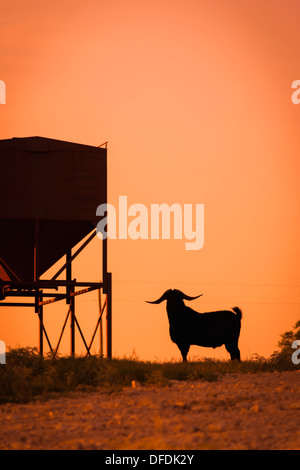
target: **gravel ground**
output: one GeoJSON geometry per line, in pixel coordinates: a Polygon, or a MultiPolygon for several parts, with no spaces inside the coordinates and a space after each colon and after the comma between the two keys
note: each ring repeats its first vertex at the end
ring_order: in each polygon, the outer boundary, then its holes
{"type": "Polygon", "coordinates": [[[173,381],[169,387],[140,386],[134,383],[132,387],[119,392],[110,393],[100,389],[91,393],[75,393],[67,397],[63,397],[21,405],[15,404],[0,405],[1,434],[0,449],[108,449],[113,450],[136,449],[161,450],[228,449],[260,449],[265,450],[300,449],[300,371],[254,374],[229,374],[220,378],[216,382],[194,381],[185,382],[173,381]]]}

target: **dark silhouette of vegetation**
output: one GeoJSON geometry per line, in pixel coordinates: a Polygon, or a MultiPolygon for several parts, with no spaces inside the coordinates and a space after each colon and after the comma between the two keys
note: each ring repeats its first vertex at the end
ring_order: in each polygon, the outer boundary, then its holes
{"type": "Polygon", "coordinates": [[[0,403],[12,402],[24,403],[37,399],[42,399],[78,391],[88,392],[95,390],[99,387],[111,393],[120,391],[123,387],[148,385],[161,386],[171,386],[173,380],[197,380],[216,381],[220,376],[230,373],[252,373],[296,370],[300,370],[300,365],[293,364],[291,357],[294,351],[291,347],[292,342],[300,339],[300,321],[295,324],[294,331],[289,331],[281,335],[277,350],[267,359],[255,354],[251,359],[240,362],[210,359],[206,358],[189,362],[161,362],[141,361],[136,357],[109,360],[98,356],[82,357],[58,357],[54,359],[50,357],[41,358],[36,348],[28,348],[10,349],[6,355],[6,365],[0,365],[0,403]]]}
{"type": "MultiPolygon", "coordinates": [[[[280,335],[280,339],[278,343],[278,349],[271,355],[271,360],[279,366],[277,367],[285,367],[289,366],[293,368],[293,364],[291,360],[291,356],[295,350],[291,348],[294,341],[300,340],[300,319],[294,326],[292,330],[286,332],[280,335]]],[[[294,364],[294,368],[298,366],[300,371],[300,365],[294,364]]]]}

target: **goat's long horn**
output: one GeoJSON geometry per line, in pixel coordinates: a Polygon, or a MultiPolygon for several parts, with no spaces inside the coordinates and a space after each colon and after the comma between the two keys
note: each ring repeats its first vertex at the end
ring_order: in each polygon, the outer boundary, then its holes
{"type": "Polygon", "coordinates": [[[145,301],[148,303],[154,304],[158,304],[165,300],[167,300],[167,293],[170,291],[166,291],[158,300],[154,301],[145,301]]]}
{"type": "Polygon", "coordinates": [[[190,300],[188,301],[196,299],[203,295],[204,294],[201,294],[197,296],[191,297],[193,296],[188,296],[185,294],[183,294],[182,298],[186,300],[190,300]]]}

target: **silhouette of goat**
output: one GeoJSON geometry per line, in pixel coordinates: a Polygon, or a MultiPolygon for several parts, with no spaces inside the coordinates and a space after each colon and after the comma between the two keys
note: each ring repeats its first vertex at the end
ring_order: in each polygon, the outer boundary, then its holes
{"type": "Polygon", "coordinates": [[[192,300],[202,296],[191,297],[176,289],[168,289],[157,301],[146,301],[147,303],[158,304],[165,300],[167,301],[167,311],[170,328],[170,335],[171,339],[178,347],[181,353],[183,361],[186,361],[188,352],[191,345],[195,345],[214,348],[222,346],[224,344],[232,359],[240,361],[240,352],[238,346],[238,341],[240,332],[242,313],[238,307],[233,307],[233,311],[227,310],[203,313],[198,313],[185,305],[183,299],[188,300],[192,300]]]}

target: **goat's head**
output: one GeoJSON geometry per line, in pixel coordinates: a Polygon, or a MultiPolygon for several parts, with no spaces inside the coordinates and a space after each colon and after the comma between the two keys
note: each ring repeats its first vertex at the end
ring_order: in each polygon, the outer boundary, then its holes
{"type": "Polygon", "coordinates": [[[193,296],[195,297],[188,296],[179,290],[177,289],[168,289],[158,300],[154,301],[145,301],[148,303],[154,304],[158,304],[165,300],[176,303],[180,303],[184,300],[193,300],[203,295],[203,294],[197,295],[199,296],[193,296]]]}

